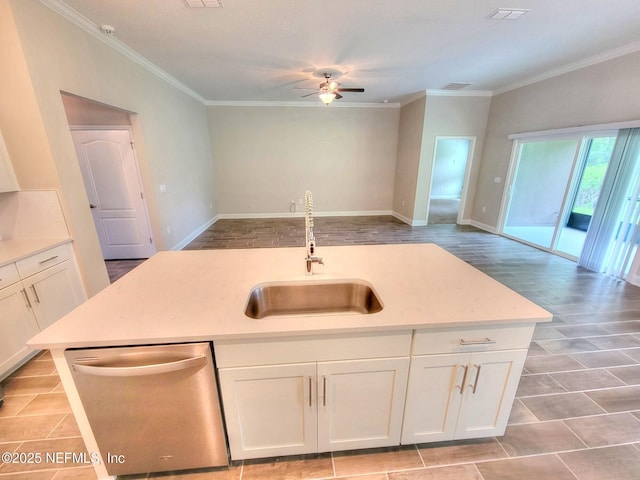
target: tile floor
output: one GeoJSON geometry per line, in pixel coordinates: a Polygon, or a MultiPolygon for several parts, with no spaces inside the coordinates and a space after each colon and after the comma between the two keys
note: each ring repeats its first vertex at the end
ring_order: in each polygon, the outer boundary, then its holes
{"type": "MultiPolygon", "coordinates": [[[[640,289],[603,275],[580,269],[573,262],[471,227],[446,225],[412,228],[391,217],[317,218],[315,222],[319,253],[325,245],[434,242],[556,314],[552,323],[537,326],[506,434],[498,438],[406,446],[394,448],[239,462],[229,468],[149,475],[153,478],[189,480],[296,480],[339,478],[343,480],[544,480],[640,479],[640,289]]],[[[0,412],[0,452],[82,452],[83,446],[51,361],[44,352],[4,382],[7,398],[0,412]]],[[[188,249],[303,246],[303,221],[299,219],[221,220],[190,244],[188,249]]],[[[40,466],[0,464],[0,480],[51,480],[95,478],[91,468],[65,463],[40,466]]]]}

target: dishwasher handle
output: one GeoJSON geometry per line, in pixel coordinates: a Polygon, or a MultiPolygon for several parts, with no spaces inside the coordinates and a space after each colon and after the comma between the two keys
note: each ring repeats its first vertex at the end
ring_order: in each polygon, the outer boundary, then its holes
{"type": "Polygon", "coordinates": [[[198,355],[198,356],[171,362],[137,366],[121,367],[113,367],[90,365],[84,365],[76,363],[73,364],[74,371],[89,375],[109,377],[121,377],[151,375],[167,373],[206,365],[207,361],[205,355],[198,355]]]}

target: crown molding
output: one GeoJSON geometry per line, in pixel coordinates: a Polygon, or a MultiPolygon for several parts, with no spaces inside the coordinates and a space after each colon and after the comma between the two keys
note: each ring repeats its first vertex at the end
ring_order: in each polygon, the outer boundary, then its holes
{"type": "MultiPolygon", "coordinates": [[[[79,12],[69,6],[62,0],[38,0],[44,5],[131,60],[184,93],[206,106],[284,106],[307,107],[325,107],[321,103],[277,101],[214,101],[208,100],[162,69],[114,37],[103,33],[98,25],[88,19],[79,12]]],[[[387,108],[397,108],[408,104],[426,95],[431,96],[494,96],[533,84],[580,69],[640,51],[640,40],[557,68],[491,91],[475,90],[444,90],[434,89],[425,90],[409,96],[399,103],[367,103],[345,102],[330,105],[334,107],[387,108]]]]}
{"type": "Polygon", "coordinates": [[[372,103],[342,102],[332,103],[327,106],[320,102],[294,101],[205,101],[205,106],[220,106],[243,107],[296,107],[319,108],[398,108],[402,105],[398,103],[372,103]]]}
{"type": "Polygon", "coordinates": [[[537,83],[558,76],[607,61],[640,51],[640,41],[632,43],[586,58],[540,74],[518,82],[496,89],[493,93],[494,96],[513,90],[537,83]]]}
{"type": "Polygon", "coordinates": [[[77,11],[59,0],[38,0],[43,4],[96,38],[114,49],[132,61],[136,63],[181,91],[204,105],[207,100],[178,80],[114,37],[106,34],[101,31],[99,26],[85,17],[77,11]]]}

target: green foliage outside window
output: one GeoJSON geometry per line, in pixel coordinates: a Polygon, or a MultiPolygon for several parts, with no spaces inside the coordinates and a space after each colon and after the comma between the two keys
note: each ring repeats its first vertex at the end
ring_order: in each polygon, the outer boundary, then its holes
{"type": "Polygon", "coordinates": [[[591,140],[586,163],[572,210],[573,212],[588,215],[592,215],[595,208],[613,149],[615,143],[616,137],[604,137],[600,138],[595,138],[591,140]]]}

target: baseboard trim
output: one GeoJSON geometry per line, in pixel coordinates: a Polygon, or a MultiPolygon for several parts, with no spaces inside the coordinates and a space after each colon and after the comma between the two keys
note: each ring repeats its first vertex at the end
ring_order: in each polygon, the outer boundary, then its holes
{"type": "MultiPolygon", "coordinates": [[[[169,249],[173,251],[181,250],[219,220],[226,219],[255,219],[278,218],[300,218],[304,217],[304,212],[298,212],[294,213],[264,213],[234,214],[230,213],[217,215],[203,224],[178,243],[169,249]]],[[[383,210],[385,211],[358,211],[336,212],[314,212],[314,217],[330,217],[334,216],[338,217],[359,216],[385,216],[390,215],[411,226],[427,226],[427,220],[413,220],[398,213],[393,211],[383,210]]],[[[495,227],[478,222],[474,220],[465,219],[459,224],[467,224],[488,232],[494,234],[498,234],[497,229],[495,227]]]]}
{"type": "MultiPolygon", "coordinates": [[[[218,219],[257,219],[280,218],[300,218],[305,216],[304,211],[293,213],[284,212],[270,213],[249,213],[245,214],[237,213],[224,213],[217,216],[218,219]]],[[[337,212],[333,211],[327,212],[313,212],[313,217],[336,217],[359,216],[383,216],[394,215],[391,211],[386,210],[382,211],[343,211],[337,212]]]]}
{"type": "Polygon", "coordinates": [[[209,220],[192,232],[180,242],[169,249],[175,251],[181,250],[185,247],[206,230],[220,219],[219,214],[209,220]]]}
{"type": "Polygon", "coordinates": [[[478,222],[474,220],[470,220],[469,223],[471,225],[482,230],[489,232],[489,233],[498,234],[497,228],[493,226],[478,222]]]}
{"type": "Polygon", "coordinates": [[[412,225],[412,221],[410,218],[406,217],[401,214],[396,212],[392,212],[392,216],[405,223],[409,225],[412,225]]]}

